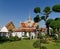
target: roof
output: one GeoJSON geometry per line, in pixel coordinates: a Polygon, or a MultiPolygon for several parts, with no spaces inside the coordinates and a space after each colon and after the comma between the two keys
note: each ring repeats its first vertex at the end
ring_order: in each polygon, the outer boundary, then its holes
{"type": "Polygon", "coordinates": [[[30,17],[31,16],[29,16],[27,21],[26,21],[20,23],[21,27],[26,27],[24,28],[29,27],[35,27],[37,23],[34,22],[30,17]]]}
{"type": "Polygon", "coordinates": [[[28,32],[34,32],[35,30],[35,28],[22,28],[13,30],[15,32],[25,32],[23,31],[28,32]]]}
{"type": "Polygon", "coordinates": [[[8,32],[8,30],[5,26],[1,28],[0,32],[8,32]]]}
{"type": "Polygon", "coordinates": [[[11,21],[5,25],[8,30],[13,30],[15,27],[12,21],[11,21]]]}

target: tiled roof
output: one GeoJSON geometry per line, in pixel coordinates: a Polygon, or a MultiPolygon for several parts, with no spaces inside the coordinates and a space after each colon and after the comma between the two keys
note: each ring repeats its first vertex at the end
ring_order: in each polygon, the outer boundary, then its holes
{"type": "Polygon", "coordinates": [[[25,32],[23,31],[30,32],[34,32],[35,30],[35,28],[22,28],[14,30],[14,32],[25,32]]]}
{"type": "Polygon", "coordinates": [[[5,25],[8,30],[13,30],[15,27],[12,21],[11,21],[5,25]]]}

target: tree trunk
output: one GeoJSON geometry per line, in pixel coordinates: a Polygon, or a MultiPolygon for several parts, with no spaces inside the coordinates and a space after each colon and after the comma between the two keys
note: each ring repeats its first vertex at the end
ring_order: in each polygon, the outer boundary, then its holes
{"type": "Polygon", "coordinates": [[[45,27],[47,28],[47,35],[50,35],[49,32],[50,34],[49,30],[49,26],[45,27]]]}

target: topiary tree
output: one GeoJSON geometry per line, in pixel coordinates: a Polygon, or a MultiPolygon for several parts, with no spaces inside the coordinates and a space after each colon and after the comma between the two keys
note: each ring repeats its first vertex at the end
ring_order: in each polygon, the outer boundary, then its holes
{"type": "Polygon", "coordinates": [[[40,7],[36,7],[35,9],[34,7],[34,12],[36,13],[40,13],[41,9],[40,11],[40,7]]]}
{"type": "MultiPolygon", "coordinates": [[[[41,14],[45,15],[40,17],[38,14],[36,17],[34,17],[34,22],[39,22],[41,19],[45,21],[45,25],[46,24],[47,18],[48,18],[50,13],[51,13],[51,10],[49,6],[46,6],[43,11],[44,13],[41,14]]],[[[40,13],[41,13],[40,7],[36,7],[35,9],[34,7],[34,13],[39,14],[40,13]]],[[[47,34],[48,34],[48,33],[47,32],[47,34]]]]}
{"type": "Polygon", "coordinates": [[[48,27],[49,28],[47,24],[46,25],[47,21],[47,17],[48,18],[50,13],[52,12],[49,6],[46,6],[43,11],[45,16],[42,16],[41,19],[45,21],[46,29],[48,36],[49,34],[49,33],[48,29],[49,31],[48,27]]]}
{"type": "Polygon", "coordinates": [[[36,17],[34,17],[34,22],[38,23],[41,19],[40,19],[39,15],[36,15],[36,17]]]}
{"type": "Polygon", "coordinates": [[[35,9],[34,7],[34,13],[38,14],[36,16],[35,18],[34,16],[34,22],[38,23],[40,21],[40,17],[38,13],[40,13],[41,12],[40,7],[36,7],[35,9]]]}
{"type": "Polygon", "coordinates": [[[54,12],[60,12],[60,4],[57,4],[53,6],[52,9],[54,12]]]}
{"type": "Polygon", "coordinates": [[[49,19],[46,21],[47,31],[49,35],[49,27],[51,26],[49,26],[52,21],[54,21],[54,19],[49,19]]]}

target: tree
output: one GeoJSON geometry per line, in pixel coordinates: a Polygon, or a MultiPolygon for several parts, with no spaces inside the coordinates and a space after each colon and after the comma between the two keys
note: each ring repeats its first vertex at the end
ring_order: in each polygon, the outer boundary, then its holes
{"type": "Polygon", "coordinates": [[[44,49],[48,49],[44,46],[42,46],[42,42],[43,43],[42,41],[45,41],[44,39],[45,37],[46,36],[39,31],[39,35],[38,36],[39,40],[36,40],[33,44],[34,48],[44,49]]]}
{"type": "Polygon", "coordinates": [[[53,28],[54,32],[55,32],[56,27],[56,23],[57,22],[53,21],[48,25],[52,28],[53,28]]]}
{"type": "Polygon", "coordinates": [[[41,16],[41,20],[42,20],[46,21],[45,16],[41,16]]]}
{"type": "Polygon", "coordinates": [[[52,21],[55,21],[53,19],[49,19],[46,21],[46,25],[48,34],[49,34],[49,27],[51,26],[49,26],[52,21]]]}
{"type": "Polygon", "coordinates": [[[46,6],[43,11],[44,12],[44,16],[41,16],[41,19],[45,21],[46,29],[48,36],[49,34],[49,27],[47,23],[46,25],[47,21],[46,23],[48,17],[49,17],[50,12],[51,14],[51,10],[49,6],[46,6]]]}
{"type": "Polygon", "coordinates": [[[55,19],[57,26],[56,27],[58,32],[59,32],[60,26],[60,18],[55,18],[55,19]]]}
{"type": "Polygon", "coordinates": [[[57,19],[57,18],[48,25],[52,28],[53,28],[55,34],[56,31],[59,31],[60,27],[60,19],[57,19]]]}
{"type": "Polygon", "coordinates": [[[55,22],[57,20],[60,20],[60,18],[55,18],[55,22]]]}
{"type": "Polygon", "coordinates": [[[45,20],[46,19],[48,18],[50,13],[52,12],[49,6],[46,6],[43,11],[45,16],[45,20]]]}
{"type": "MultiPolygon", "coordinates": [[[[35,18],[34,17],[34,22],[39,22],[40,20],[41,19],[45,21],[45,25],[46,24],[47,18],[48,18],[50,13],[51,13],[51,10],[49,6],[46,6],[43,11],[44,13],[41,14],[45,15],[40,18],[38,14],[35,18]]],[[[41,13],[40,7],[36,7],[34,10],[35,13],[37,14],[37,13],[41,13]]],[[[49,34],[48,32],[47,34],[49,34]]],[[[46,28],[47,28],[47,27],[46,26],[46,28]]]]}
{"type": "MultiPolygon", "coordinates": [[[[34,22],[38,23],[40,20],[40,16],[38,15],[37,14],[35,18],[34,16],[34,22]]],[[[36,7],[35,9],[34,7],[34,13],[36,13],[36,14],[40,13],[41,9],[40,11],[40,7],[36,7]]]]}
{"type": "Polygon", "coordinates": [[[36,13],[40,13],[41,9],[40,11],[40,7],[36,7],[35,9],[34,7],[34,12],[36,13]]]}
{"type": "Polygon", "coordinates": [[[53,6],[52,9],[54,12],[60,12],[60,4],[57,4],[53,6]]]}
{"type": "Polygon", "coordinates": [[[38,23],[41,19],[40,19],[39,15],[36,15],[36,17],[34,17],[34,22],[38,23]]]}

